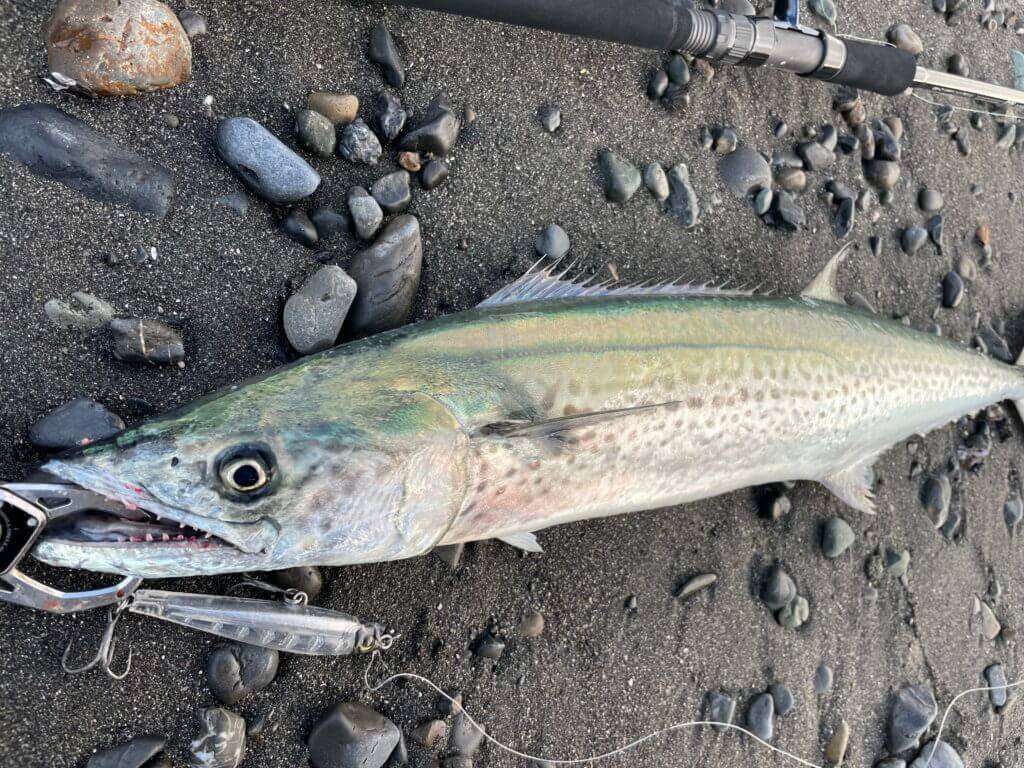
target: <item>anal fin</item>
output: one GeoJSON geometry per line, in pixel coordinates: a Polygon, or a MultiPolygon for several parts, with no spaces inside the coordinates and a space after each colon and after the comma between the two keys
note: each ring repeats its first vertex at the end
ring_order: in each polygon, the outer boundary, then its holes
{"type": "Polygon", "coordinates": [[[438,546],[432,552],[445,562],[453,571],[457,569],[459,565],[465,546],[464,542],[456,544],[438,546]]]}
{"type": "Polygon", "coordinates": [[[497,538],[504,543],[527,552],[534,553],[541,553],[544,551],[533,533],[526,532],[512,534],[497,538]]]}
{"type": "Polygon", "coordinates": [[[873,455],[853,465],[822,479],[821,483],[842,501],[851,507],[867,514],[875,514],[874,495],[872,489],[874,478],[873,466],[876,456],[873,455]]]}

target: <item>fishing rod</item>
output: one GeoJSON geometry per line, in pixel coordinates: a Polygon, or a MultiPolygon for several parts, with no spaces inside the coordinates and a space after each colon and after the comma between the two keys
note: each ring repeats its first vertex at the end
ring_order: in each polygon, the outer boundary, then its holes
{"type": "Polygon", "coordinates": [[[657,50],[674,50],[725,64],[770,67],[807,77],[893,97],[909,88],[917,87],[971,98],[994,105],[1024,105],[1024,91],[920,67],[911,53],[886,43],[837,36],[799,24],[798,0],[776,0],[772,17],[758,17],[694,8],[688,0],[394,0],[397,4],[657,50]]]}

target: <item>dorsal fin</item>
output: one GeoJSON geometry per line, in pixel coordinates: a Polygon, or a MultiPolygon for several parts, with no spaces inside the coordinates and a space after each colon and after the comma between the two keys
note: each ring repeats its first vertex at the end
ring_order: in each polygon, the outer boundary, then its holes
{"type": "Polygon", "coordinates": [[[748,296],[754,294],[754,290],[669,281],[657,283],[621,284],[614,280],[595,282],[593,277],[582,279],[568,276],[573,270],[575,263],[565,265],[562,259],[545,266],[541,266],[543,260],[538,262],[520,278],[501,289],[480,303],[479,307],[492,307],[516,303],[576,297],[672,295],[681,296],[748,296]]]}
{"type": "Polygon", "coordinates": [[[801,292],[801,296],[839,304],[845,304],[843,297],[839,294],[837,286],[837,277],[839,267],[846,257],[853,243],[848,243],[833,255],[822,269],[805,289],[801,292]]]}

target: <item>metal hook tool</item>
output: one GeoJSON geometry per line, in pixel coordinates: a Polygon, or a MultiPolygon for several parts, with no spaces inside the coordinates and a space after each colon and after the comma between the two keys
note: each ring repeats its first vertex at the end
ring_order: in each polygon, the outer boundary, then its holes
{"type": "Polygon", "coordinates": [[[124,600],[118,605],[108,609],[108,620],[94,658],[83,666],[75,668],[68,666],[68,661],[74,640],[69,641],[61,660],[62,669],[69,674],[78,674],[87,672],[99,666],[107,675],[116,680],[123,680],[131,670],[133,652],[130,645],[126,664],[123,672],[117,673],[112,668],[116,645],[115,631],[120,618],[129,605],[129,600],[124,600]]]}

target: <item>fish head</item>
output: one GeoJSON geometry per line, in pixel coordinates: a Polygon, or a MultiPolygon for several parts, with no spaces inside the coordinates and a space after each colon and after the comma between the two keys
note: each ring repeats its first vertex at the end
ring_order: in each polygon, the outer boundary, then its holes
{"type": "Polygon", "coordinates": [[[46,529],[33,555],[54,565],[153,578],[383,561],[422,554],[435,546],[450,525],[465,494],[465,438],[447,409],[431,398],[399,389],[366,387],[347,398],[331,397],[331,385],[295,387],[271,377],[123,432],[112,439],[48,461],[42,468],[58,478],[124,503],[125,515],[85,513],[46,529]]]}

